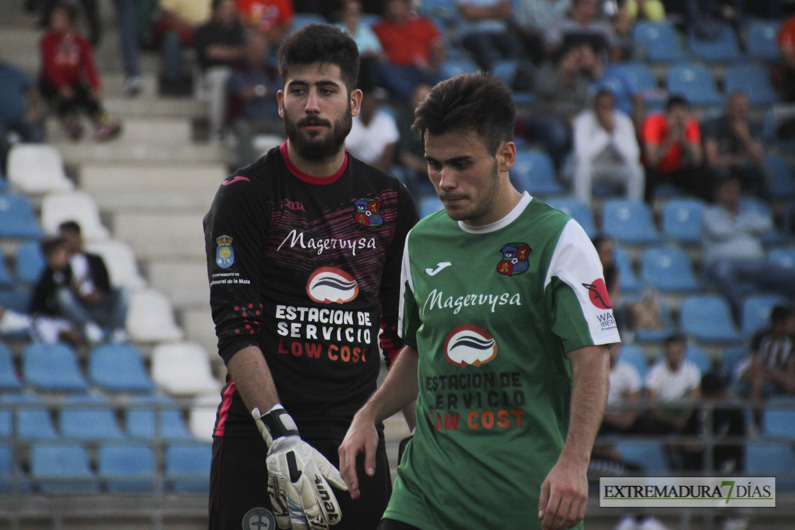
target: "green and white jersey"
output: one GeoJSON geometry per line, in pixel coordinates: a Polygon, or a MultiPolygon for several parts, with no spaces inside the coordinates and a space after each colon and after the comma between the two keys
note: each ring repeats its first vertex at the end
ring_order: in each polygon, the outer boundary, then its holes
{"type": "Polygon", "coordinates": [[[538,504],[541,485],[565,444],[573,376],[566,352],[587,346],[614,343],[620,341],[597,254],[584,230],[569,217],[526,194],[508,216],[490,225],[474,228],[455,221],[442,211],[422,219],[409,233],[403,257],[400,327],[405,342],[419,351],[417,428],[398,469],[394,491],[385,516],[425,529],[539,528],[538,504]]]}

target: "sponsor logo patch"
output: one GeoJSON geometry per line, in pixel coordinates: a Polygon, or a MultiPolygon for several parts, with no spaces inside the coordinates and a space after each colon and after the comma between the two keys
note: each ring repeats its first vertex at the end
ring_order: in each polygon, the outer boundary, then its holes
{"type": "Polygon", "coordinates": [[[497,266],[497,272],[501,274],[511,276],[517,274],[521,274],[529,269],[528,257],[532,250],[526,243],[509,243],[501,248],[502,258],[497,266]]]}
{"type": "Polygon", "coordinates": [[[271,511],[262,507],[251,508],[243,517],[242,526],[242,530],[276,530],[277,528],[275,519],[271,511]]]}
{"type": "Polygon", "coordinates": [[[590,300],[594,306],[600,309],[611,309],[611,303],[608,294],[605,282],[602,278],[597,278],[589,284],[585,283],[581,284],[588,290],[590,300]]]}
{"type": "Polygon", "coordinates": [[[229,268],[234,262],[234,251],[232,246],[233,238],[227,235],[222,235],[216,239],[217,246],[216,253],[216,264],[221,268],[229,268]]]}
{"type": "Polygon", "coordinates": [[[309,278],[306,289],[309,297],[314,301],[320,303],[337,303],[342,304],[351,301],[357,297],[359,290],[357,281],[349,274],[336,268],[330,267],[323,267],[316,270],[309,278]]]}
{"type": "Polygon", "coordinates": [[[497,353],[497,345],[495,340],[488,332],[474,325],[461,325],[452,330],[448,335],[445,341],[445,356],[450,363],[463,367],[470,365],[477,367],[494,359],[497,353]]]}
{"type": "Polygon", "coordinates": [[[382,206],[380,201],[372,199],[358,199],[355,203],[356,210],[355,217],[356,222],[364,226],[379,226],[383,224],[383,218],[380,212],[382,206]]]}

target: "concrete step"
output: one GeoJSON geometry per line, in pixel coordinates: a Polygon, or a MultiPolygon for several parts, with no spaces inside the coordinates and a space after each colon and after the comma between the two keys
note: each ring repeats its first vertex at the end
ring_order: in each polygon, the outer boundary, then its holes
{"type": "MultiPolygon", "coordinates": [[[[190,118],[174,117],[137,116],[121,119],[122,131],[115,140],[101,145],[113,146],[119,144],[133,144],[144,147],[155,146],[168,146],[189,144],[192,140],[192,123],[190,118]]],[[[45,122],[47,138],[53,141],[66,140],[60,119],[50,115],[45,122]]],[[[84,120],[85,136],[81,143],[86,143],[91,140],[94,131],[88,120],[84,120]]]]}
{"type": "Polygon", "coordinates": [[[149,191],[153,193],[164,191],[178,191],[197,190],[207,193],[214,194],[220,184],[227,175],[226,167],[222,163],[196,165],[192,164],[124,164],[100,162],[87,162],[80,165],[78,180],[81,188],[91,191],[116,191],[120,192],[137,191],[149,191]]]}
{"type": "Polygon", "coordinates": [[[85,139],[80,142],[70,142],[62,137],[54,138],[50,142],[59,149],[66,163],[77,164],[88,162],[148,163],[168,163],[183,162],[192,164],[217,163],[229,155],[224,152],[227,148],[219,145],[206,143],[193,143],[184,145],[174,144],[147,144],[125,141],[123,137],[107,143],[97,143],[90,139],[85,139]]]}
{"type": "Polygon", "coordinates": [[[148,278],[151,286],[164,293],[176,307],[201,307],[209,304],[209,290],[206,266],[204,260],[192,259],[188,260],[183,259],[179,260],[152,260],[147,264],[148,278]]]}
{"type": "Polygon", "coordinates": [[[125,211],[112,214],[111,227],[114,236],[127,242],[134,250],[139,260],[150,262],[161,260],[196,259],[202,264],[204,260],[204,238],[202,220],[205,212],[173,212],[163,211],[159,212],[147,211],[143,212],[125,211]]]}

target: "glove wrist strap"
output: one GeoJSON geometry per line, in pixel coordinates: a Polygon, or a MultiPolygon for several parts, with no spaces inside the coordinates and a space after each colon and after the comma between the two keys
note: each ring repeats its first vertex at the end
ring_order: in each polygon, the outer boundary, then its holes
{"type": "Polygon", "coordinates": [[[261,417],[262,420],[269,433],[274,440],[283,436],[300,435],[297,426],[291,416],[282,408],[275,408],[270,411],[261,417]]]}

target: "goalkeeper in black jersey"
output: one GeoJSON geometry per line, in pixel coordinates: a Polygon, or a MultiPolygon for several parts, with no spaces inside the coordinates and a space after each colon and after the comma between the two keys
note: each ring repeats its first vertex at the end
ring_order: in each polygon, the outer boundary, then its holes
{"type": "Polygon", "coordinates": [[[376,527],[392,491],[381,425],[378,474],[368,478],[367,497],[352,501],[339,474],[337,450],[354,415],[376,388],[382,354],[393,357],[403,346],[397,335],[400,269],[405,236],[418,218],[412,197],[400,182],[346,154],[344,143],[363,96],[356,87],[359,59],[355,42],[332,26],[311,24],[288,38],[279,51],[279,66],[284,88],[276,97],[288,140],[222,183],[204,223],[212,311],[220,353],[229,373],[218,412],[214,435],[210,499],[210,529],[225,530],[259,524],[268,527],[363,529],[376,527]]]}

